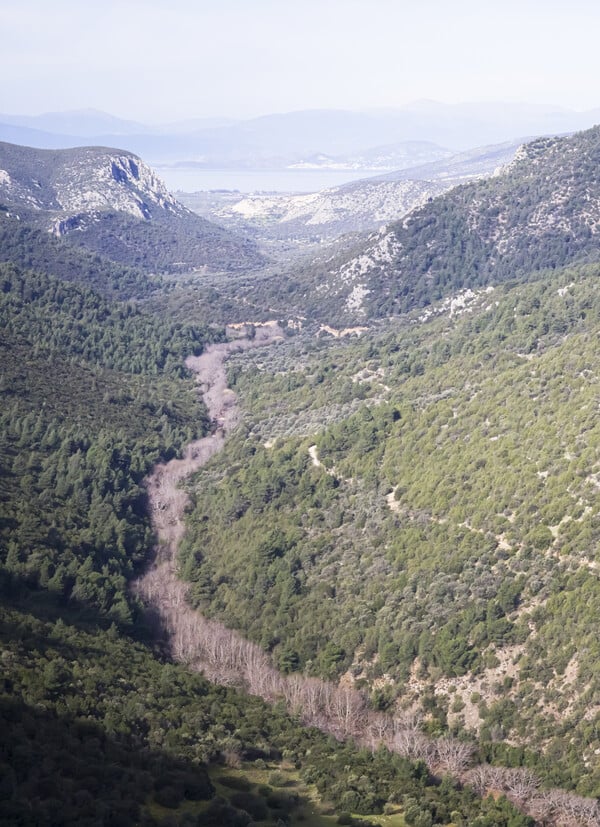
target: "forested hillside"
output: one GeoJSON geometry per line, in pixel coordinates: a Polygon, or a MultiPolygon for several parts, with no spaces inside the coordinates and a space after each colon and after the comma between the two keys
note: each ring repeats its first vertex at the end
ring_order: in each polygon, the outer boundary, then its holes
{"type": "Polygon", "coordinates": [[[191,381],[184,378],[183,354],[201,349],[207,331],[161,323],[131,305],[112,305],[90,290],[5,264],[0,270],[1,384],[3,397],[0,460],[2,464],[2,524],[0,530],[8,570],[62,594],[85,600],[113,617],[130,618],[124,585],[128,576],[146,554],[149,540],[141,480],[158,456],[173,454],[204,426],[203,413],[191,381]]]}
{"type": "Polygon", "coordinates": [[[447,824],[457,818],[497,827],[530,827],[530,820],[520,815],[505,798],[480,800],[471,789],[462,790],[448,779],[440,786],[427,772],[423,764],[414,764],[382,749],[372,754],[306,729],[280,711],[232,689],[214,686],[184,668],[160,661],[144,645],[134,642],[114,625],[107,628],[87,623],[69,606],[22,588],[15,580],[1,580],[0,626],[3,661],[9,668],[0,696],[2,796],[0,800],[0,818],[5,825],[151,825],[197,827],[245,827],[254,824],[306,824],[403,825],[402,810],[410,823],[447,824]],[[349,812],[380,813],[385,806],[388,815],[350,819],[349,812]]]}
{"type": "Polygon", "coordinates": [[[281,817],[292,823],[334,824],[339,814],[388,812],[386,824],[402,824],[402,811],[430,823],[449,824],[452,812],[504,827],[529,824],[505,799],[487,802],[449,782],[442,789],[424,766],[381,750],[376,754],[338,743],[231,689],[220,689],[172,664],[140,642],[155,636],[126,584],[148,557],[152,546],[143,478],[154,461],[171,457],[206,428],[205,414],[183,366],[184,358],[220,333],[158,320],[133,303],[113,303],[87,288],[5,263],[0,269],[0,327],[2,415],[0,454],[0,644],[4,666],[1,680],[0,819],[6,825],[78,824],[247,825],[254,821],[275,825],[281,817]]]}
{"type": "Polygon", "coordinates": [[[598,611],[597,540],[597,359],[595,343],[600,324],[597,268],[568,270],[523,287],[500,287],[473,295],[469,313],[444,313],[425,321],[413,317],[366,341],[300,354],[296,343],[254,357],[254,370],[232,368],[230,376],[247,409],[246,431],[230,441],[213,471],[201,472],[193,489],[194,505],[182,551],[182,573],[191,581],[194,604],[259,642],[284,672],[295,670],[365,688],[380,709],[418,706],[433,730],[475,734],[489,754],[506,762],[528,762],[553,781],[587,794],[598,794],[596,676],[600,667],[595,627],[598,611]]]}
{"type": "Polygon", "coordinates": [[[152,277],[138,269],[114,263],[111,259],[90,253],[29,224],[18,217],[7,215],[0,223],[0,262],[13,264],[58,278],[63,281],[74,282],[116,299],[142,298],[155,291],[160,284],[160,279],[152,277]]]}
{"type": "Polygon", "coordinates": [[[523,147],[505,171],[481,181],[461,186],[413,211],[409,215],[343,252],[331,254],[275,277],[268,286],[261,284],[259,293],[248,283],[247,296],[257,302],[267,289],[270,302],[282,310],[301,305],[305,314],[323,321],[348,323],[397,314],[418,307],[424,307],[460,290],[515,280],[530,281],[546,269],[555,270],[575,262],[599,261],[598,222],[600,199],[600,126],[565,138],[539,139],[523,147]]]}

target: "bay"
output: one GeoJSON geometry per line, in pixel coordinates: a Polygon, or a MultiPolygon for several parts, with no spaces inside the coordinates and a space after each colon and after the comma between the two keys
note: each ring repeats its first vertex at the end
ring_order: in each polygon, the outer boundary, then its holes
{"type": "Polygon", "coordinates": [[[382,173],[371,170],[292,169],[270,170],[201,169],[192,167],[173,167],[154,164],[155,169],[171,191],[191,192],[213,190],[239,191],[243,193],[256,192],[314,192],[382,173]]]}

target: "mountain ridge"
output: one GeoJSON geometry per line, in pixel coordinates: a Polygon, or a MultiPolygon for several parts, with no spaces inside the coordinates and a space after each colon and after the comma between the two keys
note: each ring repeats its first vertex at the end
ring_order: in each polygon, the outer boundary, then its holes
{"type": "MultiPolygon", "coordinates": [[[[356,243],[354,251],[306,267],[304,274],[286,276],[287,293],[295,294],[310,312],[323,319],[328,312],[339,314],[348,321],[388,316],[427,305],[457,291],[520,278],[531,279],[536,272],[558,268],[574,262],[592,262],[600,259],[600,178],[600,126],[565,138],[541,138],[524,145],[517,158],[496,176],[458,186],[369,237],[365,244],[356,243]]],[[[282,292],[273,284],[274,295],[282,292]]]]}
{"type": "Polygon", "coordinates": [[[368,155],[378,148],[416,141],[428,141],[456,152],[477,146],[515,140],[530,135],[560,134],[590,127],[599,119],[598,110],[579,112],[550,106],[536,105],[528,106],[508,103],[486,104],[442,104],[434,102],[419,102],[391,110],[354,111],[332,109],[277,113],[231,122],[211,119],[154,126],[136,123],[101,113],[97,123],[104,128],[95,130],[90,127],[90,114],[80,113],[81,126],[76,126],[77,113],[50,113],[40,116],[7,116],[5,122],[0,114],[0,139],[40,146],[71,146],[81,143],[120,145],[126,135],[127,148],[155,163],[181,161],[206,164],[207,168],[281,168],[308,161],[311,156],[322,154],[348,163],[353,156],[368,155]]]}
{"type": "Polygon", "coordinates": [[[3,215],[13,214],[36,227],[125,265],[136,266],[149,272],[203,269],[222,271],[254,268],[265,263],[255,244],[199,217],[175,199],[152,168],[133,153],[105,147],[81,147],[72,149],[46,150],[0,143],[0,200],[4,206],[3,215]]]}

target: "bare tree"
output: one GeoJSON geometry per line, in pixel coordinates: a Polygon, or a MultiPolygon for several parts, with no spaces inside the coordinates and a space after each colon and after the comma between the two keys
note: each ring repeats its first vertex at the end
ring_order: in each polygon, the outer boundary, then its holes
{"type": "Polygon", "coordinates": [[[481,764],[474,767],[467,772],[465,776],[465,781],[482,797],[494,790],[498,790],[502,789],[502,782],[501,773],[498,769],[487,764],[481,764]]]}
{"type": "Polygon", "coordinates": [[[331,698],[330,706],[331,720],[342,737],[350,737],[360,734],[362,730],[360,723],[364,717],[366,712],[366,701],[363,695],[355,690],[345,687],[334,689],[331,698]]]}
{"type": "Polygon", "coordinates": [[[406,758],[413,761],[423,760],[431,769],[435,756],[435,746],[431,739],[426,736],[419,730],[415,728],[407,729],[397,730],[393,737],[392,746],[393,751],[406,758]]]}
{"type": "Polygon", "coordinates": [[[507,795],[513,803],[520,805],[533,799],[540,784],[540,780],[530,769],[522,768],[505,769],[503,773],[503,786],[507,795]]]}
{"type": "Polygon", "coordinates": [[[393,728],[392,720],[389,715],[379,712],[370,712],[366,714],[365,723],[365,734],[369,743],[371,750],[374,751],[382,744],[388,745],[388,734],[392,732],[393,728]]]}
{"type": "Polygon", "coordinates": [[[436,768],[441,771],[447,773],[457,776],[461,776],[468,767],[471,762],[474,750],[473,745],[451,737],[444,737],[436,740],[435,745],[435,750],[436,768]]]}

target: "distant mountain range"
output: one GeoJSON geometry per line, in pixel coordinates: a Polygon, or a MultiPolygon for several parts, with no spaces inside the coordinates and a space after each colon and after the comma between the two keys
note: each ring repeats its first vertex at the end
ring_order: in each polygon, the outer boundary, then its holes
{"type": "Polygon", "coordinates": [[[0,219],[45,231],[69,243],[99,254],[112,261],[139,268],[147,272],[184,271],[196,269],[223,271],[253,268],[265,262],[254,243],[213,224],[190,211],[171,195],[155,172],[138,157],[120,150],[89,147],[63,150],[42,150],[2,143],[0,147],[0,219]]]}
{"type": "Polygon", "coordinates": [[[329,168],[391,170],[439,160],[461,150],[534,136],[566,133],[589,127],[600,121],[600,109],[578,112],[550,106],[497,103],[448,105],[429,101],[421,101],[397,109],[363,112],[320,110],[273,114],[248,120],[200,119],[158,126],[150,126],[92,110],[45,114],[37,116],[0,115],[0,140],[42,148],[66,148],[92,144],[123,147],[155,163],[190,164],[209,169],[224,168],[234,169],[329,168]]]}

